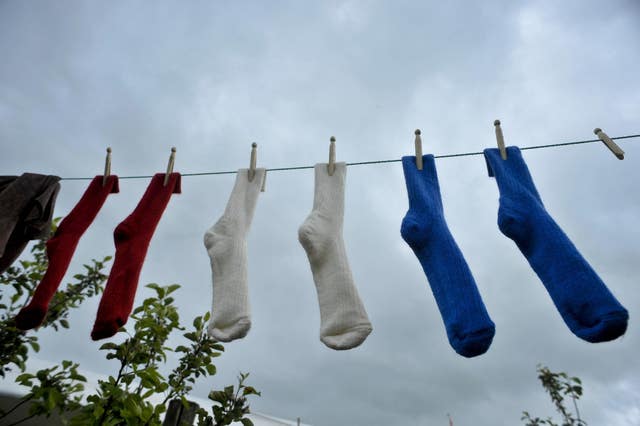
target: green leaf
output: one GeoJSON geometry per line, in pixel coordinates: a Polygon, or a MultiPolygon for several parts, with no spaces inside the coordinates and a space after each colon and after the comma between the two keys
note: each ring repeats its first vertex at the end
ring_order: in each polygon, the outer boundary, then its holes
{"type": "Polygon", "coordinates": [[[228,398],[228,397],[226,393],[221,391],[211,391],[207,397],[213,401],[218,402],[222,404],[226,402],[228,398]]]}
{"type": "Polygon", "coordinates": [[[256,395],[260,396],[260,392],[259,392],[254,388],[251,386],[245,386],[243,390],[243,395],[256,395]]]}
{"type": "Polygon", "coordinates": [[[40,345],[35,341],[30,341],[29,343],[32,348],[35,352],[39,352],[40,349],[40,345]]]}
{"type": "Polygon", "coordinates": [[[254,426],[253,422],[249,419],[245,418],[241,419],[240,418],[240,423],[241,422],[243,426],[254,426]]]}
{"type": "Polygon", "coordinates": [[[196,329],[200,330],[202,326],[202,317],[196,317],[193,321],[193,325],[196,329]]]}
{"type": "Polygon", "coordinates": [[[167,292],[166,293],[167,295],[172,293],[181,287],[179,284],[173,284],[166,287],[167,292]]]}
{"type": "Polygon", "coordinates": [[[112,342],[108,342],[100,346],[99,350],[113,350],[119,348],[117,347],[119,346],[112,342]]]}

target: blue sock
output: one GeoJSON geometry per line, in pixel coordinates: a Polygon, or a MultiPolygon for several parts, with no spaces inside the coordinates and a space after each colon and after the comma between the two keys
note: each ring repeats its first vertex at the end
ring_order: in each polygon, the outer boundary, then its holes
{"type": "Polygon", "coordinates": [[[495,327],[486,310],[470,270],[460,250],[448,229],[444,216],[434,159],[433,155],[424,155],[423,160],[423,170],[417,170],[414,156],[407,156],[402,158],[403,167],[409,200],[409,209],[402,222],[401,235],[415,253],[424,269],[442,317],[450,344],[458,354],[467,357],[473,357],[487,352],[495,333],[495,327]]]}
{"type": "Polygon", "coordinates": [[[575,335],[591,343],[613,340],[626,332],[628,317],[628,312],[614,297],[603,282],[547,212],[536,189],[526,164],[518,147],[507,147],[507,160],[502,160],[498,149],[486,149],[484,153],[490,176],[495,177],[499,189],[500,197],[498,215],[498,225],[502,233],[514,241],[543,283],[566,324],[575,335]]]}

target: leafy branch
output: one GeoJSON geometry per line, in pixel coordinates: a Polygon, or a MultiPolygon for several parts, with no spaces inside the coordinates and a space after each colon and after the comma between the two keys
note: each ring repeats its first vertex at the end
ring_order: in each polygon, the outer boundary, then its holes
{"type": "MultiPolygon", "coordinates": [[[[39,351],[38,339],[33,332],[25,332],[16,328],[13,319],[42,279],[47,269],[46,247],[44,242],[37,242],[31,249],[32,260],[23,260],[0,275],[0,378],[16,366],[22,373],[15,380],[30,391],[6,412],[0,412],[0,419],[18,424],[37,416],[50,417],[54,412],[70,419],[70,425],[159,425],[168,401],[177,399],[188,405],[187,397],[197,379],[217,374],[213,360],[222,354],[224,347],[207,334],[207,325],[210,313],[195,317],[189,330],[181,324],[173,293],[181,287],[177,284],[162,286],[153,283],[145,286],[154,293],[134,310],[131,319],[133,329],[131,334],[123,327],[119,332],[128,335],[122,343],[105,342],[100,349],[106,352],[106,359],[118,361],[117,374],[99,381],[97,391],[86,396],[86,402],[81,403],[86,379],[77,372],[78,364],[64,360],[61,365],[41,370],[33,374],[25,373],[30,350],[39,351]],[[166,379],[160,370],[166,364],[169,351],[179,354],[179,362],[166,379]],[[167,345],[170,334],[180,330],[187,343],[173,347],[167,345]],[[17,420],[10,420],[20,407],[29,406],[27,417],[17,420]],[[151,402],[156,400],[158,395],[163,396],[160,404],[151,402]]],[[[110,257],[105,257],[102,261],[92,260],[82,273],[73,276],[74,281],[54,295],[42,327],[50,327],[55,331],[69,327],[68,318],[70,312],[89,298],[101,293],[107,276],[103,271],[110,257]]],[[[240,374],[237,388],[228,385],[223,391],[212,391],[208,396],[215,404],[212,408],[213,417],[200,407],[197,414],[209,424],[226,425],[238,420],[245,425],[253,424],[245,417],[249,410],[247,396],[261,394],[252,387],[244,384],[248,374],[240,374]]]]}
{"type": "MultiPolygon", "coordinates": [[[[541,382],[543,387],[550,397],[557,411],[561,414],[563,421],[561,426],[586,426],[587,422],[581,419],[577,403],[583,393],[581,380],[576,377],[569,377],[567,373],[562,372],[558,373],[552,372],[548,367],[544,366],[538,365],[537,369],[538,373],[538,378],[541,382]],[[565,399],[570,397],[575,413],[570,411],[565,405],[565,399]]],[[[537,426],[541,425],[558,426],[551,417],[544,419],[537,417],[532,418],[528,412],[524,411],[521,420],[526,420],[525,426],[537,426]]]]}

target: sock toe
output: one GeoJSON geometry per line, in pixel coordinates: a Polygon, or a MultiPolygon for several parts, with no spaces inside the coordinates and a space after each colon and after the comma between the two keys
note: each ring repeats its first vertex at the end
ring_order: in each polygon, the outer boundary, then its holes
{"type": "Polygon", "coordinates": [[[477,330],[462,336],[457,336],[451,340],[451,344],[455,351],[460,355],[469,358],[483,354],[490,348],[495,332],[495,326],[491,325],[477,330]]]}
{"type": "Polygon", "coordinates": [[[223,326],[222,327],[214,325],[208,328],[209,335],[218,341],[223,342],[228,342],[245,337],[249,332],[251,325],[251,320],[248,318],[242,318],[229,325],[223,326]]]}
{"type": "Polygon", "coordinates": [[[597,323],[591,327],[581,329],[575,332],[577,336],[591,343],[599,343],[613,340],[623,335],[626,331],[628,323],[628,312],[624,310],[620,311],[612,312],[601,317],[597,323]]]}
{"type": "Polygon", "coordinates": [[[121,321],[117,320],[111,321],[108,320],[104,321],[96,322],[91,333],[91,338],[95,341],[111,337],[117,333],[120,327],[125,324],[121,321]]]}
{"type": "Polygon", "coordinates": [[[18,314],[15,319],[16,327],[21,330],[27,330],[32,329],[42,324],[47,312],[47,310],[40,307],[29,307],[21,310],[18,314]]]}
{"type": "Polygon", "coordinates": [[[365,324],[361,325],[358,325],[348,329],[340,334],[321,336],[320,340],[328,347],[335,350],[346,350],[354,348],[360,345],[372,331],[372,326],[369,324],[365,324]]]}

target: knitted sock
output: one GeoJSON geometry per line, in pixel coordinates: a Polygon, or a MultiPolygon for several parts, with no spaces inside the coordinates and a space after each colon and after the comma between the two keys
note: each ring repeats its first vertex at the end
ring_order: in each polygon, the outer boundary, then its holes
{"type": "Polygon", "coordinates": [[[134,211],[122,222],[117,226],[114,232],[114,239],[116,247],[115,259],[103,294],[99,306],[96,319],[91,335],[93,341],[113,336],[127,321],[132,308],[140,274],[150,241],[172,194],[181,192],[181,177],[179,173],[172,173],[166,186],[163,185],[165,173],[154,175],[146,191],[134,211]]]}
{"type": "Polygon", "coordinates": [[[111,174],[103,186],[103,176],[95,176],[78,203],[62,221],[53,237],[46,242],[47,256],[49,261],[47,270],[42,280],[35,290],[30,303],[21,310],[15,319],[17,328],[24,330],[31,329],[40,325],[46,316],[49,304],[67,270],[80,238],[94,220],[109,194],[119,192],[118,177],[111,174]]]}
{"type": "Polygon", "coordinates": [[[326,163],[315,165],[315,188],[313,210],[299,228],[299,240],[305,250],[310,263],[318,297],[321,318],[320,339],[326,346],[338,350],[350,349],[360,345],[372,331],[372,327],[355,285],[348,262],[342,234],[344,211],[344,191],[346,175],[346,163],[336,163],[334,175],[329,176],[326,163]]]}
{"type": "Polygon", "coordinates": [[[515,242],[543,283],[566,324],[575,335],[589,342],[599,342],[612,340],[624,334],[627,328],[628,312],[614,297],[603,282],[547,212],[537,191],[525,162],[518,147],[507,147],[507,160],[502,160],[497,149],[486,149],[484,153],[490,176],[496,177],[500,195],[498,218],[498,225],[502,233],[515,242]]]}
{"type": "Polygon", "coordinates": [[[257,168],[254,179],[250,182],[247,169],[240,169],[237,174],[235,184],[223,215],[204,235],[204,243],[210,258],[212,272],[213,292],[211,318],[208,327],[208,334],[219,341],[228,342],[246,336],[251,326],[250,311],[248,296],[247,263],[247,247],[246,238],[251,224],[257,201],[265,175],[265,168],[257,168]]]}
{"type": "Polygon", "coordinates": [[[458,354],[467,357],[473,357],[487,352],[495,333],[495,327],[486,310],[470,270],[445,221],[434,159],[433,155],[423,155],[423,170],[417,170],[414,156],[404,156],[402,160],[409,201],[409,209],[402,222],[401,235],[412,249],[423,267],[444,322],[450,344],[458,354]]]}

